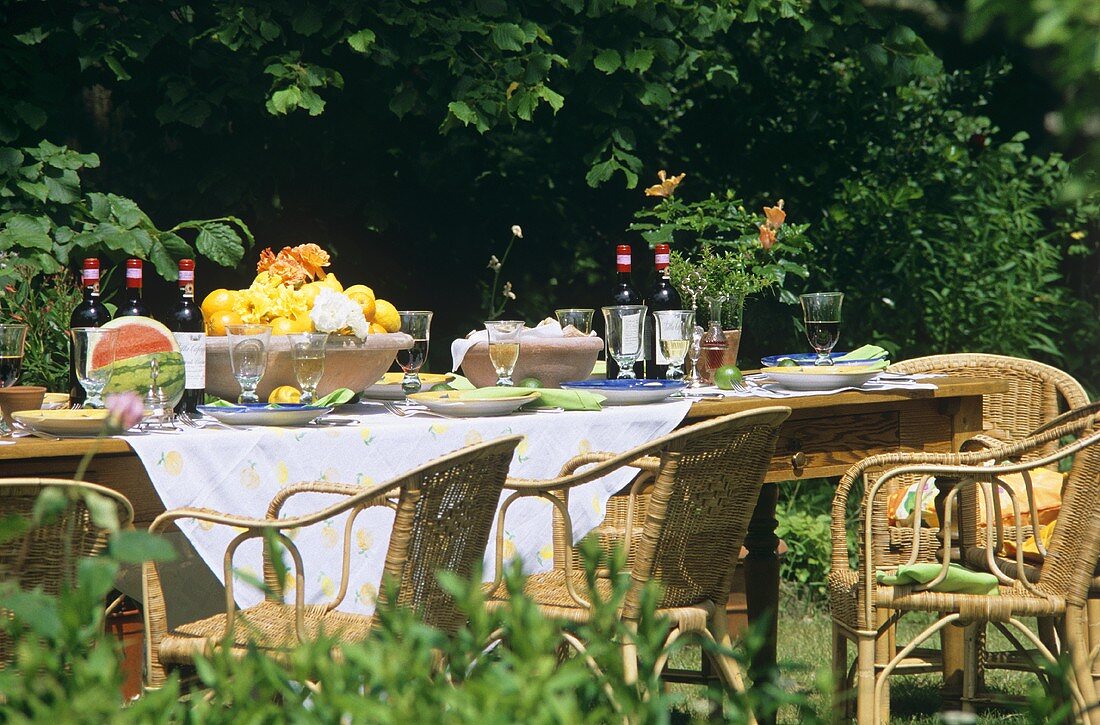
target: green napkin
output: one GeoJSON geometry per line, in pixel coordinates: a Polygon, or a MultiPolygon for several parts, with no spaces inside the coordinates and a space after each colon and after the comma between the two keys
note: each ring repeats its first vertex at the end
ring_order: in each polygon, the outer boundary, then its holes
{"type": "Polygon", "coordinates": [[[455,390],[472,390],[477,388],[465,377],[457,374],[452,380],[447,383],[448,386],[455,390]]]}
{"type": "Polygon", "coordinates": [[[336,406],[344,404],[350,401],[355,396],[355,392],[347,388],[339,388],[316,400],[313,405],[321,407],[330,406],[336,406]]]}
{"type": "MultiPolygon", "coordinates": [[[[948,573],[943,581],[931,588],[931,591],[946,593],[957,593],[999,596],[998,578],[992,574],[973,571],[953,563],[948,565],[948,573]]],[[[896,575],[889,575],[881,571],[876,573],[876,579],[879,584],[888,585],[925,584],[937,577],[943,565],[939,563],[923,563],[899,566],[896,575]]]]}
{"type": "Polygon", "coordinates": [[[561,408],[565,410],[588,410],[597,411],[601,409],[601,401],[606,400],[604,396],[586,391],[565,390],[553,388],[536,388],[491,387],[457,391],[458,396],[465,399],[487,399],[513,396],[538,391],[541,397],[523,407],[540,408],[561,408]]]}
{"type": "Polygon", "coordinates": [[[888,356],[887,351],[879,346],[871,345],[864,345],[835,359],[840,362],[856,360],[885,360],[888,356]]]}

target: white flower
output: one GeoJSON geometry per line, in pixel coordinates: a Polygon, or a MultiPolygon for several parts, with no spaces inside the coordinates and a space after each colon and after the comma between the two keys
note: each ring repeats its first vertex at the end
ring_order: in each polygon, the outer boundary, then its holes
{"type": "Polygon", "coordinates": [[[501,263],[495,255],[491,255],[487,268],[492,270],[497,271],[502,267],[501,263]]]}
{"type": "Polygon", "coordinates": [[[362,340],[369,334],[369,325],[359,305],[344,294],[325,288],[317,295],[310,313],[310,318],[317,331],[334,333],[349,327],[355,335],[362,340]]]}
{"type": "Polygon", "coordinates": [[[522,228],[518,225],[512,225],[511,229],[511,233],[516,237],[522,239],[523,235],[522,228]]]}
{"type": "Polygon", "coordinates": [[[515,300],[517,299],[512,287],[512,283],[509,281],[505,283],[505,284],[502,290],[502,295],[510,299],[515,300]]]}

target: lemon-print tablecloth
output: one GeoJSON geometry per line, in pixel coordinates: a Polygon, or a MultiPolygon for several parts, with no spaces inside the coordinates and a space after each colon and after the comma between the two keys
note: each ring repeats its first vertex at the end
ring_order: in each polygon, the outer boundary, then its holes
{"type": "MultiPolygon", "coordinates": [[[[379,408],[356,416],[357,425],[329,427],[218,429],[125,437],[144,465],[165,508],[202,507],[244,516],[263,517],[275,492],[291,483],[310,479],[371,485],[395,478],[418,465],[472,443],[512,434],[524,435],[511,465],[511,475],[527,478],[556,477],[564,461],[586,451],[623,451],[668,433],[682,421],[691,405],[690,401],[673,401],[655,405],[609,408],[596,412],[525,413],[502,417],[443,419],[420,416],[399,418],[379,408]]],[[[375,508],[361,513],[353,529],[350,589],[340,609],[369,613],[381,577],[393,516],[391,510],[375,508]]],[[[344,519],[302,529],[294,539],[304,558],[308,603],[330,601],[339,583],[344,519]]],[[[552,565],[550,513],[547,502],[528,498],[511,506],[505,526],[506,555],[520,557],[528,571],[544,571],[552,565]]],[[[602,520],[607,499],[629,482],[632,472],[626,469],[577,488],[569,503],[577,536],[587,533],[602,520]]],[[[228,543],[239,531],[184,520],[179,526],[205,563],[222,581],[222,559],[228,543]]],[[[242,546],[235,560],[236,571],[244,574],[235,586],[238,605],[247,606],[261,601],[262,593],[241,581],[261,574],[260,544],[254,541],[242,546]]],[[[284,511],[288,514],[317,510],[335,502],[334,497],[310,494],[293,497],[284,511]]],[[[494,562],[491,543],[485,558],[485,571],[491,576],[494,562]]]]}

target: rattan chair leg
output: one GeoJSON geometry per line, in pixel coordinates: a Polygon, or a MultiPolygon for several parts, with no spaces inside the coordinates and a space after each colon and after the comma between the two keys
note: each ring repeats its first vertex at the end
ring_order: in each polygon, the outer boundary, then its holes
{"type": "MultiPolygon", "coordinates": [[[[876,639],[875,656],[876,672],[893,658],[897,650],[896,645],[896,622],[891,621],[892,610],[884,608],[876,608],[876,627],[880,634],[876,639]]],[[[882,723],[890,723],[890,684],[888,679],[884,678],[881,686],[882,694],[879,704],[879,717],[882,723]]]]}
{"type": "Polygon", "coordinates": [[[732,641],[728,631],[728,621],[723,607],[715,607],[714,613],[710,616],[708,624],[709,634],[719,646],[722,651],[716,652],[711,659],[714,663],[718,674],[726,686],[734,692],[741,693],[745,692],[744,680],[738,663],[730,656],[726,652],[733,649],[732,641]]]}
{"type": "Polygon", "coordinates": [[[1096,625],[1097,620],[1093,615],[1092,608],[1096,600],[1090,598],[1084,608],[1077,604],[1069,603],[1064,619],[1067,648],[1079,692],[1083,701],[1087,706],[1077,713],[1083,723],[1096,723],[1100,720],[1088,706],[1096,706],[1100,692],[1096,679],[1096,662],[1091,657],[1092,648],[1090,634],[1096,625]]]}
{"type": "Polygon", "coordinates": [[[875,702],[875,682],[876,646],[877,632],[862,630],[857,633],[856,705],[857,711],[857,720],[860,725],[867,725],[877,722],[878,715],[875,702]]]}
{"type": "Polygon", "coordinates": [[[838,723],[846,720],[850,714],[850,705],[851,691],[848,679],[848,638],[842,629],[834,622],[832,629],[832,667],[833,687],[832,716],[833,722],[838,723]]]}
{"type": "Polygon", "coordinates": [[[629,633],[622,643],[622,650],[624,662],[624,680],[627,685],[632,685],[636,683],[638,678],[638,667],[637,646],[635,642],[636,632],[636,623],[628,621],[624,623],[629,633]]]}
{"type": "MultiPolygon", "coordinates": [[[[1087,638],[1090,652],[1097,650],[1100,646],[1100,598],[1090,597],[1087,601],[1087,638]]],[[[1094,689],[1097,695],[1100,695],[1100,658],[1094,658],[1088,663],[1094,683],[1094,689]]],[[[1096,699],[1095,695],[1087,700],[1093,703],[1096,699]]]]}
{"type": "Polygon", "coordinates": [[[964,630],[963,675],[962,700],[961,704],[963,711],[973,712],[975,700],[978,692],[979,629],[984,626],[984,623],[975,622],[967,625],[964,630]]]}

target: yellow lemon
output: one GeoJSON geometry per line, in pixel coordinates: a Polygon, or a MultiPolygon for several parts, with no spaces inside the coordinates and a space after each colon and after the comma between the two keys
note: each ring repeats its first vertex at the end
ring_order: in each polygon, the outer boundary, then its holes
{"type": "Polygon", "coordinates": [[[375,322],[371,322],[369,326],[369,334],[386,334],[387,330],[381,325],[375,322]]]}
{"type": "Polygon", "coordinates": [[[181,452],[172,450],[163,455],[161,460],[167,473],[173,476],[178,476],[182,473],[184,462],[181,452]]]}
{"type": "Polygon", "coordinates": [[[383,299],[376,299],[375,312],[373,322],[382,326],[386,331],[391,333],[399,331],[401,326],[400,317],[397,310],[392,303],[383,299]]]}
{"type": "Polygon", "coordinates": [[[344,290],[344,294],[355,302],[360,306],[367,321],[373,320],[376,309],[376,299],[373,290],[363,285],[355,285],[344,290]]]}
{"type": "Polygon", "coordinates": [[[209,318],[215,314],[215,313],[233,309],[237,302],[238,293],[224,288],[219,288],[208,294],[204,299],[201,305],[201,309],[205,316],[209,318]]]}
{"type": "Polygon", "coordinates": [[[268,403],[300,403],[301,393],[297,388],[287,385],[283,385],[273,389],[268,398],[268,403]]]}
{"type": "Polygon", "coordinates": [[[272,335],[287,335],[311,331],[312,327],[312,322],[307,318],[302,318],[284,317],[280,316],[273,319],[269,323],[272,328],[272,335]]]}
{"type": "Polygon", "coordinates": [[[324,285],[337,292],[343,292],[343,285],[341,284],[333,273],[328,273],[325,278],[320,282],[324,285]]]}
{"type": "Polygon", "coordinates": [[[207,334],[213,336],[225,336],[227,325],[241,324],[244,321],[238,313],[231,310],[223,310],[206,317],[207,334]]]}
{"type": "Polygon", "coordinates": [[[317,281],[309,283],[302,286],[297,292],[305,302],[307,308],[312,308],[314,302],[320,291],[326,287],[325,283],[317,281]]]}

